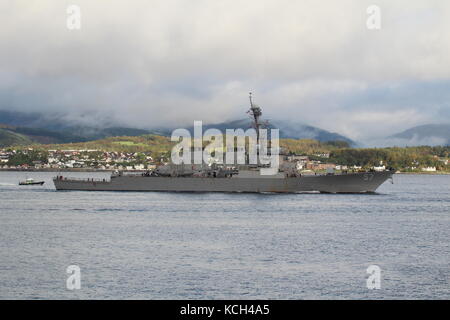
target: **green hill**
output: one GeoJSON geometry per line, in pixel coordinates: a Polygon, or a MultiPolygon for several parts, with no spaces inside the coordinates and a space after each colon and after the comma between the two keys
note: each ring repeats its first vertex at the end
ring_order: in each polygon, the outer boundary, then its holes
{"type": "Polygon", "coordinates": [[[98,150],[112,152],[125,152],[129,153],[142,152],[147,152],[151,153],[157,157],[163,155],[168,155],[174,144],[168,137],[150,134],[139,136],[132,136],[110,137],[103,139],[91,141],[83,142],[60,144],[49,144],[43,145],[41,144],[33,146],[38,149],[51,150],[98,150]]]}
{"type": "Polygon", "coordinates": [[[6,147],[16,145],[29,145],[33,143],[33,141],[28,137],[22,134],[11,131],[7,129],[1,128],[0,129],[0,147],[6,147]]]}
{"type": "MultiPolygon", "coordinates": [[[[151,134],[137,136],[126,136],[110,137],[93,141],[59,144],[48,144],[37,146],[40,148],[44,148],[48,150],[55,149],[65,149],[84,150],[91,149],[118,152],[170,152],[175,143],[171,141],[169,137],[151,134]]],[[[280,146],[285,150],[289,152],[296,153],[310,154],[317,153],[325,153],[342,148],[350,148],[347,142],[321,142],[316,140],[310,139],[297,140],[293,139],[280,139],[280,146]]],[[[203,143],[208,145],[208,142],[203,143]]]]}

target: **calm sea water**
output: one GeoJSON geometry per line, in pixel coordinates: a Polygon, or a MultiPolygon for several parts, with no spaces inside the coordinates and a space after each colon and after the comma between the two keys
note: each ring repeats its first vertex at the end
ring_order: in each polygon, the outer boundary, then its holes
{"type": "MultiPolygon", "coordinates": [[[[395,175],[393,185],[387,181],[375,195],[296,194],[290,195],[260,194],[198,194],[106,192],[56,192],[51,181],[52,173],[28,173],[29,177],[46,180],[44,187],[18,187],[18,181],[26,178],[26,173],[0,172],[0,299],[276,299],[450,299],[450,176],[428,175],[395,175]],[[366,285],[367,269],[371,264],[381,267],[381,290],[369,290],[366,285]],[[81,270],[81,289],[72,291],[66,288],[68,265],[78,265],[81,270]]],[[[70,176],[101,177],[106,175],[84,173],[70,176]]]]}

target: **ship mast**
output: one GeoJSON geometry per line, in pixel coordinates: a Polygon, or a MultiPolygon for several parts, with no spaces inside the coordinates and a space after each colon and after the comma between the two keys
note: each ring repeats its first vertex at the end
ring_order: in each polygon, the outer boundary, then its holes
{"type": "Polygon", "coordinates": [[[252,125],[255,130],[256,130],[257,138],[257,148],[259,149],[260,132],[259,131],[261,124],[259,120],[262,114],[261,108],[253,103],[252,98],[252,94],[250,91],[249,96],[250,104],[250,108],[247,113],[249,114],[252,119],[252,125]]]}

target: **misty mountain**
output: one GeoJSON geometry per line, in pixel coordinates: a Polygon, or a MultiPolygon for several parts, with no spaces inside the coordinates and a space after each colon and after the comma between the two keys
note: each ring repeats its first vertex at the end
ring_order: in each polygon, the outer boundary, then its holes
{"type": "Polygon", "coordinates": [[[85,142],[93,140],[97,140],[109,137],[122,136],[139,136],[151,133],[150,131],[139,129],[131,128],[115,127],[100,129],[88,127],[69,127],[56,131],[40,128],[18,127],[0,125],[0,146],[3,147],[15,145],[27,145],[35,143],[44,144],[55,144],[68,143],[85,142]]]}
{"type": "Polygon", "coordinates": [[[3,124],[13,126],[37,127],[47,127],[46,122],[43,116],[37,113],[23,113],[19,112],[11,111],[0,110],[0,124],[3,124]]]}
{"type": "MultiPolygon", "coordinates": [[[[346,142],[350,145],[354,146],[356,143],[350,139],[340,134],[331,132],[315,127],[289,121],[278,120],[276,121],[272,121],[265,127],[268,129],[279,129],[280,138],[295,139],[314,139],[322,142],[335,141],[342,141],[346,142]]],[[[237,120],[207,125],[203,124],[203,130],[205,131],[211,128],[215,128],[225,133],[225,129],[237,129],[241,128],[245,130],[251,128],[251,123],[249,119],[240,119],[242,120],[237,120]]],[[[187,129],[193,134],[193,126],[187,129]]],[[[164,132],[170,134],[171,130],[167,130],[164,132]]]]}
{"type": "MultiPolygon", "coordinates": [[[[69,122],[57,114],[47,115],[36,113],[29,114],[11,111],[0,111],[0,124],[3,124],[4,136],[8,135],[8,141],[21,141],[21,144],[38,143],[50,144],[51,143],[59,143],[82,142],[116,136],[138,136],[146,134],[156,134],[170,136],[172,132],[175,128],[156,128],[149,130],[117,126],[105,127],[95,127],[69,122]],[[12,139],[13,135],[16,139],[12,139]]],[[[319,128],[289,121],[277,120],[279,121],[271,121],[267,128],[272,129],[276,128],[280,130],[280,138],[305,139],[315,139],[323,142],[332,141],[343,141],[355,146],[355,142],[348,138],[337,133],[330,132],[319,128]]],[[[205,131],[210,128],[215,128],[225,132],[226,129],[236,129],[241,128],[245,130],[252,127],[249,119],[237,120],[213,124],[203,124],[203,130],[205,131]]],[[[193,127],[187,129],[193,134],[193,127]]]]}
{"type": "Polygon", "coordinates": [[[11,111],[4,111],[0,110],[0,127],[2,131],[0,137],[0,145],[3,146],[33,144],[31,143],[52,144],[79,142],[83,142],[117,136],[137,136],[152,133],[152,131],[134,128],[120,127],[107,127],[105,128],[88,126],[67,121],[61,116],[56,114],[51,116],[37,113],[23,113],[11,111]]]}
{"type": "Polygon", "coordinates": [[[390,139],[394,139],[407,145],[450,145],[450,124],[428,124],[414,127],[399,133],[393,135],[388,138],[390,139]]]}
{"type": "Polygon", "coordinates": [[[353,146],[355,146],[356,142],[338,133],[332,132],[319,128],[291,121],[272,121],[274,126],[280,130],[280,135],[282,138],[303,139],[314,139],[322,142],[335,141],[344,141],[348,143],[353,146]]]}

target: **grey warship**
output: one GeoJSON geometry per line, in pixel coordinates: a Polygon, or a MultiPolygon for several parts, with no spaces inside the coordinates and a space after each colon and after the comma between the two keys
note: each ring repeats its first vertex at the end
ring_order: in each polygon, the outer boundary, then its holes
{"type": "MultiPolygon", "coordinates": [[[[299,193],[308,192],[331,193],[374,193],[379,186],[392,177],[395,170],[335,173],[302,175],[290,166],[280,165],[277,173],[270,175],[261,174],[262,165],[243,165],[229,166],[213,164],[206,165],[168,164],[159,167],[152,171],[140,174],[125,174],[121,172],[114,172],[109,179],[80,179],[58,176],[53,179],[56,190],[101,191],[132,191],[141,192],[145,191],[154,192],[217,192],[240,193],[299,193]]],[[[248,112],[252,120],[252,125],[258,134],[257,143],[259,147],[259,128],[264,124],[259,120],[262,114],[260,106],[254,105],[250,95],[250,108],[248,112]]]]}

